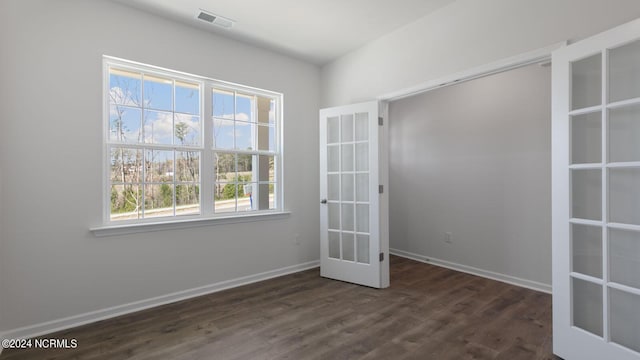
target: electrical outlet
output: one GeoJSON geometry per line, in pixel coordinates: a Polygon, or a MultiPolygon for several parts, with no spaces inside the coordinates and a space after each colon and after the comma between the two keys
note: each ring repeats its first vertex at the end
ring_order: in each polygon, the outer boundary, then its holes
{"type": "Polygon", "coordinates": [[[452,242],[452,233],[450,232],[445,232],[444,237],[444,242],[447,243],[451,244],[452,242]]]}

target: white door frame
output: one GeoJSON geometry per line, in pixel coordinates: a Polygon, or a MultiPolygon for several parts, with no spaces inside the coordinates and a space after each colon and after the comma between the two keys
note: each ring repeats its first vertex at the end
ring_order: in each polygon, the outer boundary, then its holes
{"type": "Polygon", "coordinates": [[[510,70],[537,63],[541,63],[551,61],[551,56],[552,52],[567,45],[567,41],[563,41],[525,53],[503,59],[483,65],[459,72],[444,76],[440,78],[424,82],[417,85],[384,94],[377,97],[380,102],[390,102],[440,88],[510,70]]]}

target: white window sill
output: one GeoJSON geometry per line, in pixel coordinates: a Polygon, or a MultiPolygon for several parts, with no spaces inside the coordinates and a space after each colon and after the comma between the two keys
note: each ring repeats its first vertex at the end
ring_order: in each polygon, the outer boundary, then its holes
{"type": "Polygon", "coordinates": [[[288,211],[280,211],[278,212],[266,212],[247,215],[239,215],[204,218],[177,220],[154,222],[103,226],[91,228],[90,231],[97,237],[101,237],[122,235],[146,232],[170,230],[216,225],[227,224],[240,223],[288,218],[292,214],[288,211]]]}

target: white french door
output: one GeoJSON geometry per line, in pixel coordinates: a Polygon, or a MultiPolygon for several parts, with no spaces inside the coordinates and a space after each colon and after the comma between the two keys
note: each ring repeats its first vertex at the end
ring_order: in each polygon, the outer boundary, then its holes
{"type": "Polygon", "coordinates": [[[388,244],[381,246],[381,219],[379,185],[379,135],[378,102],[369,102],[320,110],[320,176],[321,276],[378,288],[388,286],[388,244]]]}
{"type": "Polygon", "coordinates": [[[640,360],[640,19],[565,47],[553,53],[553,114],[552,137],[553,155],[552,218],[553,254],[553,330],[554,353],[567,360],[611,359],[622,360],[640,360]]]}

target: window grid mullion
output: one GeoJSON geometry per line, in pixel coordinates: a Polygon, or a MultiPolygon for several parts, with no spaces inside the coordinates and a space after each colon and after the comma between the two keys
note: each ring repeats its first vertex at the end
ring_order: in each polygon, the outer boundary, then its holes
{"type": "MultiPolygon", "coordinates": [[[[240,192],[239,187],[243,183],[240,179],[240,155],[247,155],[251,156],[252,172],[252,195],[255,199],[261,183],[274,184],[277,190],[281,189],[281,121],[279,117],[281,110],[280,98],[275,93],[243,86],[232,86],[227,83],[195,76],[191,78],[188,74],[174,75],[172,71],[153,68],[105,57],[105,118],[104,148],[106,152],[105,181],[106,186],[105,221],[111,222],[111,213],[110,197],[112,185],[126,185],[126,182],[111,181],[112,172],[111,153],[116,148],[121,154],[118,159],[122,167],[126,167],[123,153],[126,148],[137,154],[133,166],[138,166],[136,183],[139,192],[136,196],[137,204],[135,220],[123,220],[127,222],[145,222],[147,206],[147,192],[152,186],[167,183],[153,179],[147,179],[147,175],[154,174],[155,169],[153,160],[155,151],[171,151],[172,167],[172,209],[173,217],[178,216],[178,186],[198,186],[200,217],[215,214],[214,187],[216,183],[215,164],[214,156],[217,150],[233,155],[235,180],[233,178],[235,213],[239,212],[240,192]],[[135,93],[140,97],[137,106],[122,104],[112,104],[123,108],[140,109],[140,118],[136,121],[139,125],[138,142],[130,143],[115,141],[111,136],[110,111],[111,105],[110,94],[111,69],[129,71],[140,84],[135,93]],[[250,150],[238,149],[238,122],[245,122],[237,118],[239,88],[251,99],[251,118],[248,123],[253,126],[259,125],[250,121],[257,115],[257,95],[276,100],[276,123],[267,125],[276,129],[275,151],[257,150],[257,128],[251,132],[253,143],[250,150]],[[147,136],[146,126],[148,105],[145,101],[145,93],[149,91],[145,86],[146,77],[157,75],[171,79],[171,144],[156,144],[144,142],[147,136]],[[198,84],[200,99],[199,107],[200,147],[190,147],[176,142],[175,132],[177,108],[177,79],[198,84]],[[214,140],[213,91],[225,89],[232,93],[233,103],[233,117],[232,149],[214,149],[214,140]],[[198,154],[199,181],[179,181],[179,156],[178,151],[198,154]],[[259,182],[260,162],[259,157],[264,155],[275,158],[274,180],[267,179],[259,182]]],[[[277,193],[274,200],[278,209],[282,195],[277,193]]],[[[154,204],[161,199],[154,196],[150,200],[154,204]]],[[[165,164],[158,169],[164,168],[169,171],[165,164]]],[[[191,197],[188,189],[186,196],[191,197]]],[[[191,116],[196,114],[184,113],[191,116]]],[[[189,155],[185,161],[189,161],[189,155]]]]}

